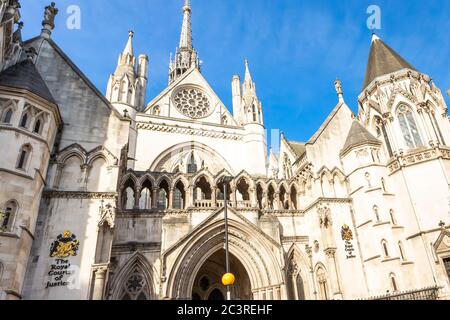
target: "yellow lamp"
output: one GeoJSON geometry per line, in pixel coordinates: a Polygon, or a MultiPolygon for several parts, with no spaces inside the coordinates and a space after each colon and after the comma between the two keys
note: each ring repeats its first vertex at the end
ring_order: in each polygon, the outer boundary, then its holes
{"type": "Polygon", "coordinates": [[[235,276],[231,273],[226,273],[222,278],[222,282],[224,286],[230,286],[234,284],[235,282],[235,276]]]}

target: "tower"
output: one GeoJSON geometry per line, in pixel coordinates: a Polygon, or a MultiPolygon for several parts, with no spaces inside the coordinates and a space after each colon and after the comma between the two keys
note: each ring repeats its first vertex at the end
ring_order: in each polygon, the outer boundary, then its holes
{"type": "Polygon", "coordinates": [[[248,159],[249,163],[247,164],[248,170],[258,174],[266,173],[267,151],[267,146],[262,108],[262,104],[259,100],[256,93],[256,84],[253,82],[249,67],[248,60],[245,60],[245,72],[244,81],[241,86],[239,75],[234,76],[232,82],[232,93],[233,115],[238,124],[243,126],[246,130],[245,143],[248,149],[252,155],[252,159],[248,159]]]}
{"type": "Polygon", "coordinates": [[[237,122],[242,125],[253,124],[257,124],[263,126],[264,124],[262,108],[262,104],[259,100],[256,93],[256,84],[253,82],[249,68],[249,64],[248,60],[245,60],[245,77],[241,87],[239,75],[234,76],[232,82],[232,88],[233,114],[237,122]]]}
{"type": "Polygon", "coordinates": [[[108,83],[106,96],[116,109],[118,112],[123,113],[126,111],[131,118],[135,117],[136,112],[142,110],[144,106],[145,96],[148,80],[147,76],[148,70],[148,57],[145,55],[140,55],[137,61],[134,55],[133,44],[134,31],[129,31],[128,40],[123,52],[119,56],[118,63],[115,72],[111,75],[108,83]]]}
{"type": "Polygon", "coordinates": [[[21,31],[23,24],[20,20],[21,17],[19,9],[20,9],[20,4],[18,0],[13,0],[9,1],[3,0],[0,3],[0,16],[1,20],[0,25],[0,36],[2,40],[0,43],[0,71],[5,69],[15,64],[18,60],[22,51],[22,40],[21,31]],[[15,32],[14,30],[14,25],[17,25],[15,32]]]}
{"type": "Polygon", "coordinates": [[[169,72],[169,85],[181,76],[188,70],[194,67],[200,70],[200,64],[196,50],[193,47],[191,24],[191,11],[190,0],[185,0],[183,8],[183,20],[181,33],[179,46],[176,50],[175,57],[170,59],[169,72]]]}
{"type": "Polygon", "coordinates": [[[447,145],[450,141],[450,137],[447,133],[450,128],[446,115],[446,105],[441,91],[435,86],[430,77],[418,71],[414,67],[374,34],[372,40],[369,58],[362,92],[359,97],[359,111],[361,118],[374,134],[384,142],[386,155],[390,158],[397,154],[411,151],[418,148],[440,145],[447,145]]]}

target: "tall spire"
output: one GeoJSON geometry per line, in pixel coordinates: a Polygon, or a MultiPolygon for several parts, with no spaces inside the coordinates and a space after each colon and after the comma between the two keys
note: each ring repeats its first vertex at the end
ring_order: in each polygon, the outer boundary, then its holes
{"type": "Polygon", "coordinates": [[[192,50],[193,48],[192,36],[191,23],[191,13],[190,0],[185,0],[184,6],[183,9],[183,21],[179,47],[185,49],[187,49],[192,50]]]}
{"type": "Polygon", "coordinates": [[[252,79],[249,68],[249,62],[246,58],[245,61],[245,75],[244,82],[247,82],[252,83],[252,79]]]}
{"type": "Polygon", "coordinates": [[[134,81],[135,75],[136,77],[135,73],[136,59],[133,52],[133,48],[132,41],[134,34],[134,32],[130,30],[128,33],[128,40],[126,45],[122,53],[120,54],[117,67],[115,74],[117,76],[127,73],[134,81]]]}
{"type": "Polygon", "coordinates": [[[169,72],[169,84],[173,82],[187,71],[193,67],[197,68],[200,72],[200,63],[198,59],[197,53],[193,47],[192,35],[191,22],[191,9],[190,0],[184,0],[183,13],[183,18],[181,34],[180,39],[179,48],[177,48],[175,57],[170,59],[169,72]]]}
{"type": "Polygon", "coordinates": [[[127,54],[131,56],[134,56],[133,51],[132,38],[133,40],[134,33],[131,29],[128,34],[128,41],[125,48],[123,52],[123,55],[125,55],[127,54]]]}
{"type": "Polygon", "coordinates": [[[373,34],[372,37],[371,47],[366,72],[363,88],[364,89],[374,80],[379,77],[385,75],[407,68],[407,69],[416,70],[413,66],[404,59],[396,52],[386,44],[375,34],[373,34]]]}

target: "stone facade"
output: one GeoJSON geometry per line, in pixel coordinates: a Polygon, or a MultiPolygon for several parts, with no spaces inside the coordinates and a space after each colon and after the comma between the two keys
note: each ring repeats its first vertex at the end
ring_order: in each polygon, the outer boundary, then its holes
{"type": "Polygon", "coordinates": [[[144,103],[150,62],[146,55],[134,56],[132,31],[103,96],[51,38],[58,9],[53,5],[46,7],[41,35],[26,41],[21,40],[19,1],[5,0],[1,2],[0,89],[0,143],[6,151],[0,162],[0,299],[91,299],[95,300],[202,299],[220,299],[226,295],[219,279],[224,272],[224,205],[228,202],[230,262],[237,279],[231,293],[235,299],[448,299],[450,295],[450,220],[449,215],[450,127],[447,107],[441,92],[428,76],[416,70],[378,37],[373,36],[364,87],[358,99],[358,116],[346,105],[340,80],[335,82],[338,102],[324,123],[309,141],[303,143],[290,141],[282,134],[279,150],[268,151],[264,123],[264,112],[247,60],[243,80],[237,75],[232,78],[232,114],[203,77],[192,39],[190,2],[185,1],[179,50],[169,64],[169,86],[148,103],[144,103]],[[223,177],[232,177],[225,193],[223,177]]]}

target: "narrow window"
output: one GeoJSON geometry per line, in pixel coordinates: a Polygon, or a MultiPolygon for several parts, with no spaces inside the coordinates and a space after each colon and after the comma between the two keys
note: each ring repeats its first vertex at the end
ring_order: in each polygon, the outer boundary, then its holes
{"type": "Polygon", "coordinates": [[[399,240],[398,247],[399,245],[399,250],[401,257],[402,260],[405,261],[406,261],[406,258],[402,242],[400,241],[399,240]]]}
{"type": "Polygon", "coordinates": [[[391,221],[393,225],[397,225],[397,220],[396,222],[395,214],[393,209],[391,209],[390,212],[391,221]]]}
{"type": "Polygon", "coordinates": [[[424,145],[423,144],[419,131],[411,109],[403,105],[399,107],[398,117],[401,130],[406,144],[408,148],[416,148],[424,145]]]}
{"type": "Polygon", "coordinates": [[[376,205],[375,207],[374,205],[373,210],[376,220],[376,222],[380,222],[379,209],[376,205]]]}
{"type": "Polygon", "coordinates": [[[430,113],[429,114],[430,120],[432,124],[435,134],[439,140],[439,142],[443,145],[445,145],[445,141],[436,118],[434,112],[430,113]]]}
{"type": "Polygon", "coordinates": [[[444,265],[447,273],[447,275],[449,278],[450,281],[450,258],[447,258],[443,260],[444,265]]]}
{"type": "Polygon", "coordinates": [[[391,280],[392,288],[394,292],[398,292],[398,286],[396,280],[395,275],[391,275],[390,279],[391,277],[391,280]]]}
{"type": "Polygon", "coordinates": [[[25,128],[27,128],[28,122],[28,113],[25,113],[22,117],[22,118],[20,122],[20,127],[25,128]]]}
{"type": "Polygon", "coordinates": [[[16,213],[17,207],[17,206],[14,201],[10,201],[6,204],[5,208],[5,212],[1,213],[0,214],[0,231],[4,231],[3,232],[11,230],[13,220],[16,213]]]}
{"type": "Polygon", "coordinates": [[[12,115],[13,113],[11,109],[7,110],[3,118],[3,121],[2,122],[7,124],[11,123],[12,115]]]}
{"type": "Polygon", "coordinates": [[[38,119],[35,123],[34,127],[33,132],[39,134],[41,133],[41,125],[42,127],[41,119],[38,119]]]}
{"type": "Polygon", "coordinates": [[[382,245],[383,251],[385,258],[389,257],[389,253],[387,243],[384,239],[382,242],[382,245]]]}
{"type": "Polygon", "coordinates": [[[24,146],[20,149],[20,150],[16,168],[19,169],[25,170],[30,156],[31,151],[31,147],[28,145],[24,146]]]}

